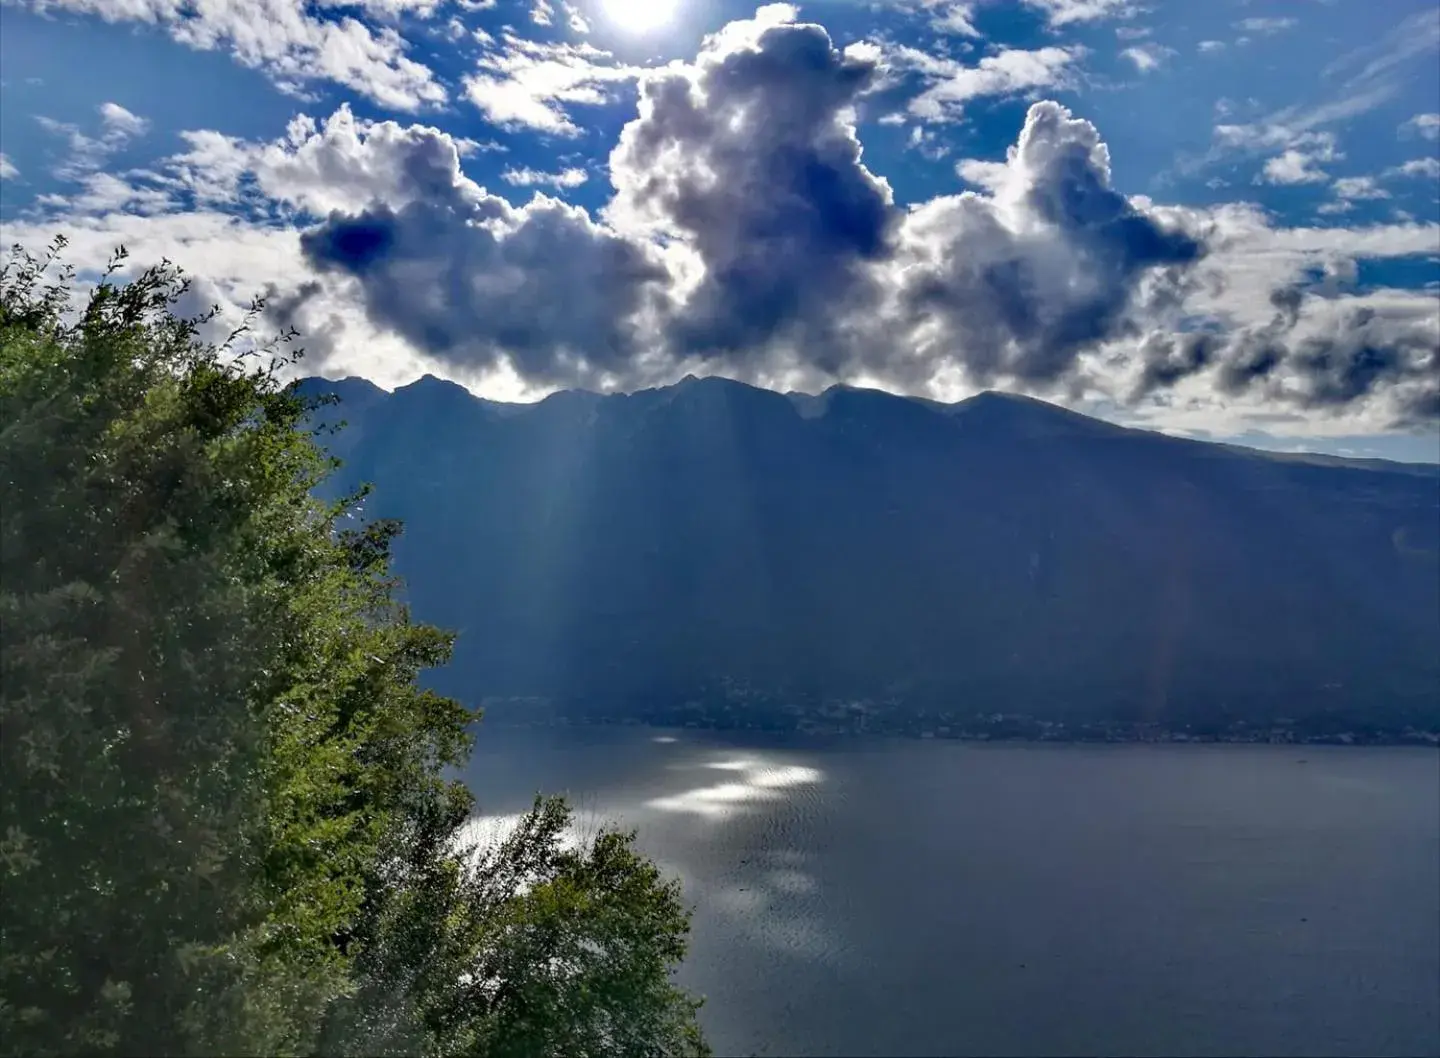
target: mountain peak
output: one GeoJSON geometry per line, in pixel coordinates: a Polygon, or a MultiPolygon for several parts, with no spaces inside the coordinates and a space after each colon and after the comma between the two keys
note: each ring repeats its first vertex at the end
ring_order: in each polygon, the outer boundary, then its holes
{"type": "Polygon", "coordinates": [[[1124,428],[1031,396],[996,390],[987,390],[948,406],[949,413],[957,419],[962,427],[1003,436],[1035,437],[1111,435],[1130,432],[1124,428]]]}
{"type": "Polygon", "coordinates": [[[465,387],[455,382],[427,373],[420,378],[404,386],[399,387],[394,391],[398,394],[404,392],[414,395],[447,392],[451,393],[459,391],[473,398],[473,394],[465,387]]]}

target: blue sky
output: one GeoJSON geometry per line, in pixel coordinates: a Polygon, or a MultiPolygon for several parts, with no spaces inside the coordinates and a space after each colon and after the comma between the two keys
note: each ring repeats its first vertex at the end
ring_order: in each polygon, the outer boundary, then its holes
{"type": "Polygon", "coordinates": [[[954,400],[984,387],[1024,391],[1134,424],[1267,446],[1440,459],[1440,13],[1431,0],[1216,0],[1212,2],[875,0],[753,5],[706,0],[357,0],[353,3],[288,0],[49,0],[0,5],[0,224],[6,241],[34,245],[65,231],[75,264],[94,269],[121,242],[139,265],[167,255],[196,277],[194,305],[220,304],[224,325],[258,292],[306,337],[309,370],[398,385],[428,372],[458,380],[483,395],[526,400],[567,385],[624,390],[709,371],[781,388],[817,389],[838,380],[954,400]]]}

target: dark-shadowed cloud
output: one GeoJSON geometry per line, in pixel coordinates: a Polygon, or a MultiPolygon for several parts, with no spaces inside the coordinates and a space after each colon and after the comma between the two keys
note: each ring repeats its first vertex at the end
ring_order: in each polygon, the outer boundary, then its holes
{"type": "Polygon", "coordinates": [[[905,236],[910,260],[901,287],[904,312],[935,357],[956,355],[972,378],[984,384],[1003,379],[1049,386],[1069,375],[1080,354],[1133,328],[1127,315],[1145,273],[1157,269],[1185,270],[1204,253],[1197,239],[1142,212],[1111,187],[1108,153],[1095,127],[1052,102],[1034,103],[1003,173],[993,174],[991,194],[965,193],[928,202],[907,216],[905,236]]]}
{"type": "MultiPolygon", "coordinates": [[[[610,156],[611,201],[598,215],[541,195],[519,208],[465,178],[455,142],[435,129],[344,128],[344,141],[325,151],[301,141],[265,161],[272,182],[288,158],[309,157],[309,170],[363,158],[363,181],[330,174],[325,183],[375,188],[372,199],[334,209],[300,241],[310,266],[359,290],[369,320],[464,374],[506,366],[528,385],[635,387],[705,370],[761,382],[864,381],[925,393],[943,379],[1047,392],[1099,384],[1120,399],[1141,400],[1168,389],[1204,385],[1225,398],[1255,395],[1306,409],[1335,409],[1383,398],[1394,422],[1436,418],[1436,321],[1422,300],[1341,308],[1336,290],[1274,282],[1248,321],[1209,316],[1191,301],[1234,282],[1210,258],[1273,235],[1270,255],[1305,255],[1251,215],[1156,208],[1113,187],[1109,153],[1096,126],[1053,101],[1034,102],[1005,160],[965,162],[980,189],[941,196],[906,209],[896,205],[888,185],[866,167],[855,125],[877,78],[878,48],[837,48],[825,30],[775,6],[708,38],[693,62],[675,63],[639,77],[639,107],[610,156]]],[[[1354,259],[1331,253],[1325,266],[1354,276],[1354,259]]],[[[1287,234],[1291,243],[1329,238],[1316,231],[1287,234]]],[[[1376,242],[1416,233],[1375,229],[1376,242]]]]}
{"type": "Polygon", "coordinates": [[[476,371],[507,363],[524,379],[544,384],[593,384],[610,374],[623,375],[639,350],[635,319],[650,297],[659,297],[667,276],[643,244],[626,239],[593,222],[584,211],[541,195],[518,211],[496,196],[481,193],[414,201],[398,210],[379,204],[357,214],[336,214],[301,237],[302,252],[315,267],[357,278],[370,319],[393,329],[430,355],[476,371]]]}
{"type": "Polygon", "coordinates": [[[879,294],[871,265],[894,255],[893,232],[899,219],[888,185],[864,167],[852,110],[877,73],[873,58],[842,54],[819,25],[751,24],[727,30],[709,43],[695,64],[667,69],[643,80],[638,118],[625,127],[610,162],[616,194],[608,212],[617,224],[679,242],[704,270],[665,325],[664,341],[677,355],[741,361],[769,355],[780,340],[803,360],[836,363],[837,347],[845,342],[845,311],[874,305],[879,294]]]}

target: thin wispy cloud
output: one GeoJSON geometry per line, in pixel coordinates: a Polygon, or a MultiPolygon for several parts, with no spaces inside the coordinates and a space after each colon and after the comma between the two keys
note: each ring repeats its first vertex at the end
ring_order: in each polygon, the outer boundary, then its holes
{"type": "Polygon", "coordinates": [[[145,134],[150,123],[117,103],[107,101],[98,107],[99,127],[93,134],[85,131],[77,124],[61,122],[44,115],[37,115],[35,119],[44,130],[67,143],[67,152],[60,164],[54,168],[54,174],[62,179],[79,179],[103,166],[111,155],[125,148],[130,141],[145,134]]]}
{"type": "Polygon", "coordinates": [[[566,189],[578,187],[587,182],[589,175],[583,168],[573,167],[554,172],[548,172],[527,168],[507,168],[502,170],[501,177],[505,182],[514,186],[526,187],[547,186],[558,189],[566,189]]]}
{"type": "Polygon", "coordinates": [[[494,38],[478,60],[479,71],[464,77],[464,96],[492,122],[506,128],[518,127],[570,136],[577,135],[581,130],[569,114],[573,107],[598,106],[609,101],[618,85],[634,81],[642,70],[615,62],[612,54],[589,45],[564,42],[545,43],[527,40],[507,30],[497,42],[494,38]]]}
{"type": "Polygon", "coordinates": [[[1234,27],[1245,33],[1264,35],[1272,35],[1295,27],[1298,23],[1296,19],[1291,17],[1249,17],[1235,22],[1234,27]]]}
{"type": "Polygon", "coordinates": [[[1176,54],[1174,50],[1164,46],[1153,43],[1128,47],[1120,53],[1122,57],[1130,61],[1140,73],[1147,73],[1159,68],[1169,58],[1176,54]]]}
{"type": "Polygon", "coordinates": [[[1006,97],[1065,84],[1074,65],[1084,54],[1083,49],[1056,46],[1032,50],[1004,49],[980,59],[974,64],[905,47],[888,50],[885,57],[897,67],[917,73],[927,86],[907,104],[909,112],[921,120],[941,122],[960,120],[969,101],[988,97],[1006,97]]]}

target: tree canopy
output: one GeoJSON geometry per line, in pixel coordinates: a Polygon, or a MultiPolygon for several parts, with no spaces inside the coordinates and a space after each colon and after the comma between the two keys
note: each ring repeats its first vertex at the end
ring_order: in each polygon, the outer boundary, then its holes
{"type": "Polygon", "coordinates": [[[298,1054],[667,1055],[707,1053],[696,1019],[699,1004],[672,983],[690,925],[678,886],[635,850],[634,835],[608,830],[577,848],[562,840],[571,817],[563,801],[545,798],[502,842],[480,849],[463,840],[475,804],[452,770],[466,762],[477,712],[420,686],[419,674],[448,660],[452,637],[410,617],[389,564],[398,524],[360,518],[361,492],[327,503],[316,492],[335,465],[313,435],[311,402],[286,383],[294,334],[257,343],[247,323],[219,345],[199,338],[214,317],[177,317],[185,277],[167,262],[123,282],[124,251],[97,282],[60,267],[61,239],[38,259],[17,248],[0,275],[0,870],[0,1049],[36,1054],[298,1054]]]}

